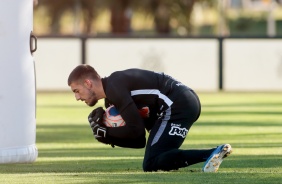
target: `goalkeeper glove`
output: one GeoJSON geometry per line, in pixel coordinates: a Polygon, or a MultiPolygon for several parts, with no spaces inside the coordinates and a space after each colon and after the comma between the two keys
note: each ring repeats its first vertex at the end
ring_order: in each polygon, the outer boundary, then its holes
{"type": "Polygon", "coordinates": [[[106,138],[107,132],[107,126],[106,128],[103,124],[103,115],[105,111],[104,111],[102,107],[99,107],[95,109],[89,114],[88,119],[91,128],[95,138],[96,139],[100,142],[107,144],[111,144],[110,143],[109,139],[106,138]]]}

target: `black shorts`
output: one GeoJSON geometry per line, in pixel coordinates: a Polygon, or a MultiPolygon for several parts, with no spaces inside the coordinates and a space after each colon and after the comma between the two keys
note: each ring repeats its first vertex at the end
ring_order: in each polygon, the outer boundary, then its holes
{"type": "Polygon", "coordinates": [[[188,88],[183,88],[182,92],[177,92],[172,96],[177,96],[173,102],[170,108],[165,111],[159,119],[157,119],[155,123],[150,132],[146,148],[143,164],[143,170],[148,170],[145,168],[151,167],[150,164],[153,163],[154,158],[160,154],[173,149],[177,149],[181,146],[185,139],[188,133],[190,128],[193,124],[199,117],[201,112],[201,106],[200,101],[198,97],[194,91],[188,88]]]}

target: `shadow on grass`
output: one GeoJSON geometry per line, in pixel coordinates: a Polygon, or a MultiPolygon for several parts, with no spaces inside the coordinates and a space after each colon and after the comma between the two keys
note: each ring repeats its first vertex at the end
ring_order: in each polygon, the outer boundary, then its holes
{"type": "Polygon", "coordinates": [[[112,148],[109,146],[105,145],[104,149],[100,147],[98,148],[93,148],[95,147],[89,148],[80,148],[50,149],[39,149],[39,157],[48,158],[55,158],[70,157],[75,158],[75,157],[79,158],[83,158],[104,157],[114,158],[121,157],[138,157],[143,158],[144,150],[145,149],[140,149],[120,148],[112,148]],[[125,156],[125,152],[127,153],[125,156]]]}
{"type": "MultiPolygon", "coordinates": [[[[64,157],[64,160],[56,160],[40,161],[39,157],[35,163],[29,164],[12,164],[0,165],[0,173],[4,174],[5,173],[10,173],[8,174],[17,173],[54,173],[67,173],[71,172],[72,173],[91,172],[95,173],[96,172],[106,172],[110,173],[112,172],[135,171],[137,170],[142,171],[141,163],[142,165],[142,160],[136,159],[120,159],[114,160],[110,158],[108,160],[104,159],[79,159],[81,158],[73,159],[68,159],[68,157],[64,157]]],[[[83,158],[85,157],[80,157],[83,158]]]]}
{"type": "MultiPolygon", "coordinates": [[[[103,172],[107,173],[118,172],[142,172],[142,159],[127,159],[128,157],[113,159],[115,157],[101,157],[85,159],[85,157],[79,157],[76,159],[68,159],[67,155],[63,160],[57,160],[41,161],[39,160],[32,164],[16,164],[0,165],[0,171],[2,174],[5,173],[13,174],[14,173],[96,173],[103,172]]],[[[239,170],[252,168],[253,170],[264,168],[280,169],[282,163],[281,156],[275,155],[239,155],[234,155],[225,159],[221,166],[220,170],[241,168],[239,170]]],[[[193,172],[200,172],[202,165],[201,163],[196,165],[187,167],[179,170],[179,172],[183,172],[183,170],[193,172]]],[[[65,154],[68,155],[67,152],[70,150],[65,150],[65,154]]]]}
{"type": "MultiPolygon", "coordinates": [[[[282,160],[281,155],[238,155],[234,154],[224,160],[217,175],[200,172],[203,162],[189,167],[170,172],[161,172],[145,173],[142,169],[142,165],[144,149],[133,149],[111,148],[107,147],[103,148],[77,148],[73,148],[39,149],[39,157],[35,163],[29,164],[16,164],[0,165],[0,174],[29,174],[24,176],[28,176],[33,177],[27,181],[36,181],[37,177],[42,177],[51,182],[62,181],[58,183],[77,183],[72,181],[79,183],[152,183],[156,184],[175,183],[206,183],[215,183],[219,184],[232,183],[250,183],[254,184],[263,183],[268,183],[275,184],[281,182],[281,170],[282,160]],[[40,174],[35,176],[32,174],[40,174]]],[[[261,143],[257,146],[260,147],[261,143]]]]}
{"type": "Polygon", "coordinates": [[[94,139],[92,131],[90,127],[91,126],[83,125],[64,125],[57,123],[59,124],[53,125],[37,125],[36,130],[37,128],[36,138],[36,142],[39,143],[78,143],[85,142],[94,141],[94,139]]]}

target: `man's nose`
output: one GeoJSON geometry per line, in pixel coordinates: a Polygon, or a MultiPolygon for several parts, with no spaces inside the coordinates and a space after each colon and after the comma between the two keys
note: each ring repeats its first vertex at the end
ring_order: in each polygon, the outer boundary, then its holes
{"type": "Polygon", "coordinates": [[[78,102],[80,99],[79,93],[78,95],[76,92],[75,97],[78,102]]]}

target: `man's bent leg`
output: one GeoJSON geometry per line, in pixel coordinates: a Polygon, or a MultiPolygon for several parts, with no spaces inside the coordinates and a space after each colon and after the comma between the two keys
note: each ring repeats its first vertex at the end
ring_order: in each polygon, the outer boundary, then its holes
{"type": "Polygon", "coordinates": [[[202,162],[206,161],[206,160],[215,149],[199,150],[184,150],[174,149],[160,154],[153,158],[147,160],[145,161],[144,159],[143,167],[144,171],[152,171],[163,170],[167,171],[171,170],[175,170],[179,168],[185,167],[202,162]]]}
{"type": "Polygon", "coordinates": [[[145,158],[144,156],[143,167],[144,171],[169,170],[176,169],[187,166],[187,161],[189,165],[204,161],[209,157],[213,150],[204,150],[200,151],[196,150],[179,150],[179,149],[187,135],[191,126],[198,118],[200,114],[201,110],[201,106],[198,98],[196,94],[190,90],[187,90],[180,93],[173,94],[181,97],[173,103],[171,107],[170,107],[162,113],[162,117],[157,120],[150,133],[146,147],[145,158]]]}

